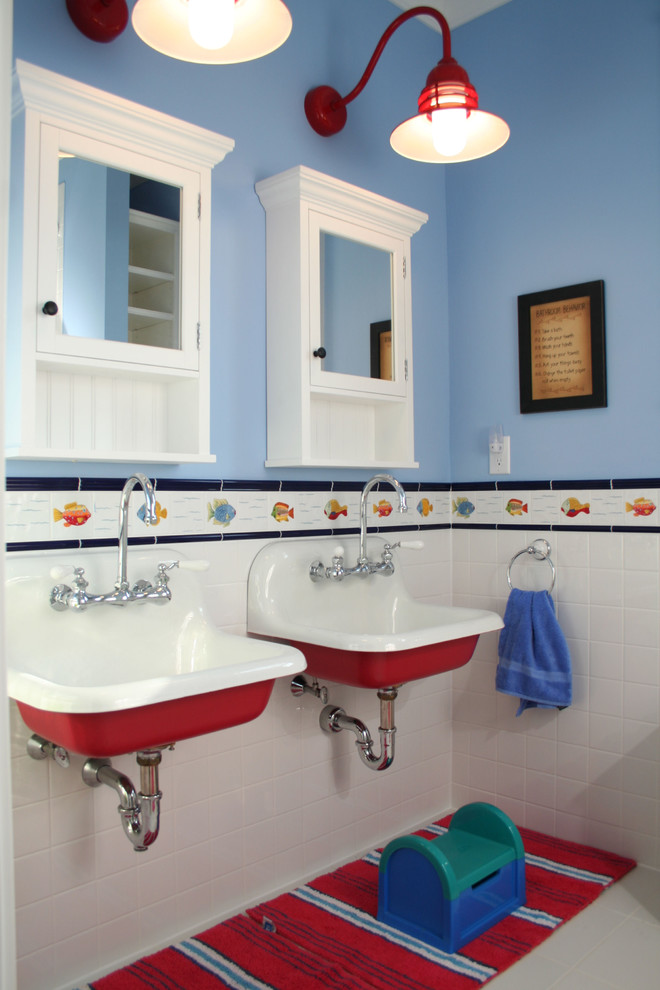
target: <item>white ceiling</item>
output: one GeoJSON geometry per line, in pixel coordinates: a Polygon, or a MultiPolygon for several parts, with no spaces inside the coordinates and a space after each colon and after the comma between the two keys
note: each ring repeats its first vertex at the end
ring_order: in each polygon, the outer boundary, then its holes
{"type": "MultiPolygon", "coordinates": [[[[418,5],[432,6],[440,11],[444,16],[452,29],[510,1],[508,0],[389,0],[393,4],[402,9],[406,10],[418,5]]],[[[433,25],[439,30],[438,23],[428,18],[428,23],[433,25]]]]}

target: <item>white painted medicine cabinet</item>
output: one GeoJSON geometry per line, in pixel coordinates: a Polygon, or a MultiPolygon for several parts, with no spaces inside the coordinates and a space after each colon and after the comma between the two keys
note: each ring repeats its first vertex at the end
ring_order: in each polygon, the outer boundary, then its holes
{"type": "Polygon", "coordinates": [[[257,183],[255,189],[266,211],[267,251],[267,466],[324,466],[373,468],[418,467],[414,459],[410,238],[428,218],[426,214],[308,168],[299,166],[257,183]]]}
{"type": "Polygon", "coordinates": [[[12,245],[23,244],[14,284],[22,281],[20,305],[11,306],[8,326],[7,457],[172,463],[211,462],[209,408],[211,171],[234,147],[233,140],[19,60],[16,65],[12,175],[12,245]]]}

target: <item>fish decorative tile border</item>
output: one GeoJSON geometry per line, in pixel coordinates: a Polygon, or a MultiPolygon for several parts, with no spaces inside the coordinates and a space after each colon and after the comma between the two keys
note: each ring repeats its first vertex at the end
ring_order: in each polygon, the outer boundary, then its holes
{"type": "MultiPolygon", "coordinates": [[[[390,486],[374,489],[369,500],[369,531],[421,531],[428,528],[470,528],[605,531],[648,531],[660,533],[660,479],[626,479],[605,481],[487,482],[468,484],[404,483],[410,507],[406,516],[400,515],[390,486]]],[[[155,479],[157,523],[146,526],[140,490],[134,492],[129,525],[129,541],[146,544],[235,539],[265,539],[358,533],[361,482],[221,481],[155,479]]],[[[65,478],[8,478],[5,500],[7,548],[12,551],[109,546],[116,544],[119,495],[125,479],[65,478]]]]}

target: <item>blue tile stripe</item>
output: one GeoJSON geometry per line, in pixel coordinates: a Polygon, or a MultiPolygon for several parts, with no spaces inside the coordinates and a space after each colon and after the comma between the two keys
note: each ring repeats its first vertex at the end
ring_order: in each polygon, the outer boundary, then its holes
{"type": "MultiPolygon", "coordinates": [[[[489,482],[402,482],[407,492],[429,491],[520,490],[575,490],[653,488],[660,488],[660,477],[596,480],[591,479],[559,481],[555,480],[501,480],[489,482]]],[[[361,491],[364,485],[361,481],[275,481],[271,479],[260,480],[152,479],[161,490],[180,490],[189,489],[205,491],[240,490],[269,491],[293,490],[298,491],[361,491]]],[[[6,478],[6,491],[27,490],[40,491],[63,490],[98,490],[121,491],[126,478],[82,478],[52,476],[40,477],[21,476],[6,478]]],[[[390,489],[384,484],[383,491],[390,489]]]]}

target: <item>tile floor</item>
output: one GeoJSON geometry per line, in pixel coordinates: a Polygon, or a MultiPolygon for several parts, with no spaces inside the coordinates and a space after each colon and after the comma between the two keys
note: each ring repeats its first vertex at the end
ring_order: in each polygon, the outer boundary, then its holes
{"type": "Polygon", "coordinates": [[[535,950],[500,976],[488,983],[488,990],[561,990],[655,990],[660,986],[660,872],[644,867],[638,867],[609,889],[593,904],[560,929],[535,950]]]}

